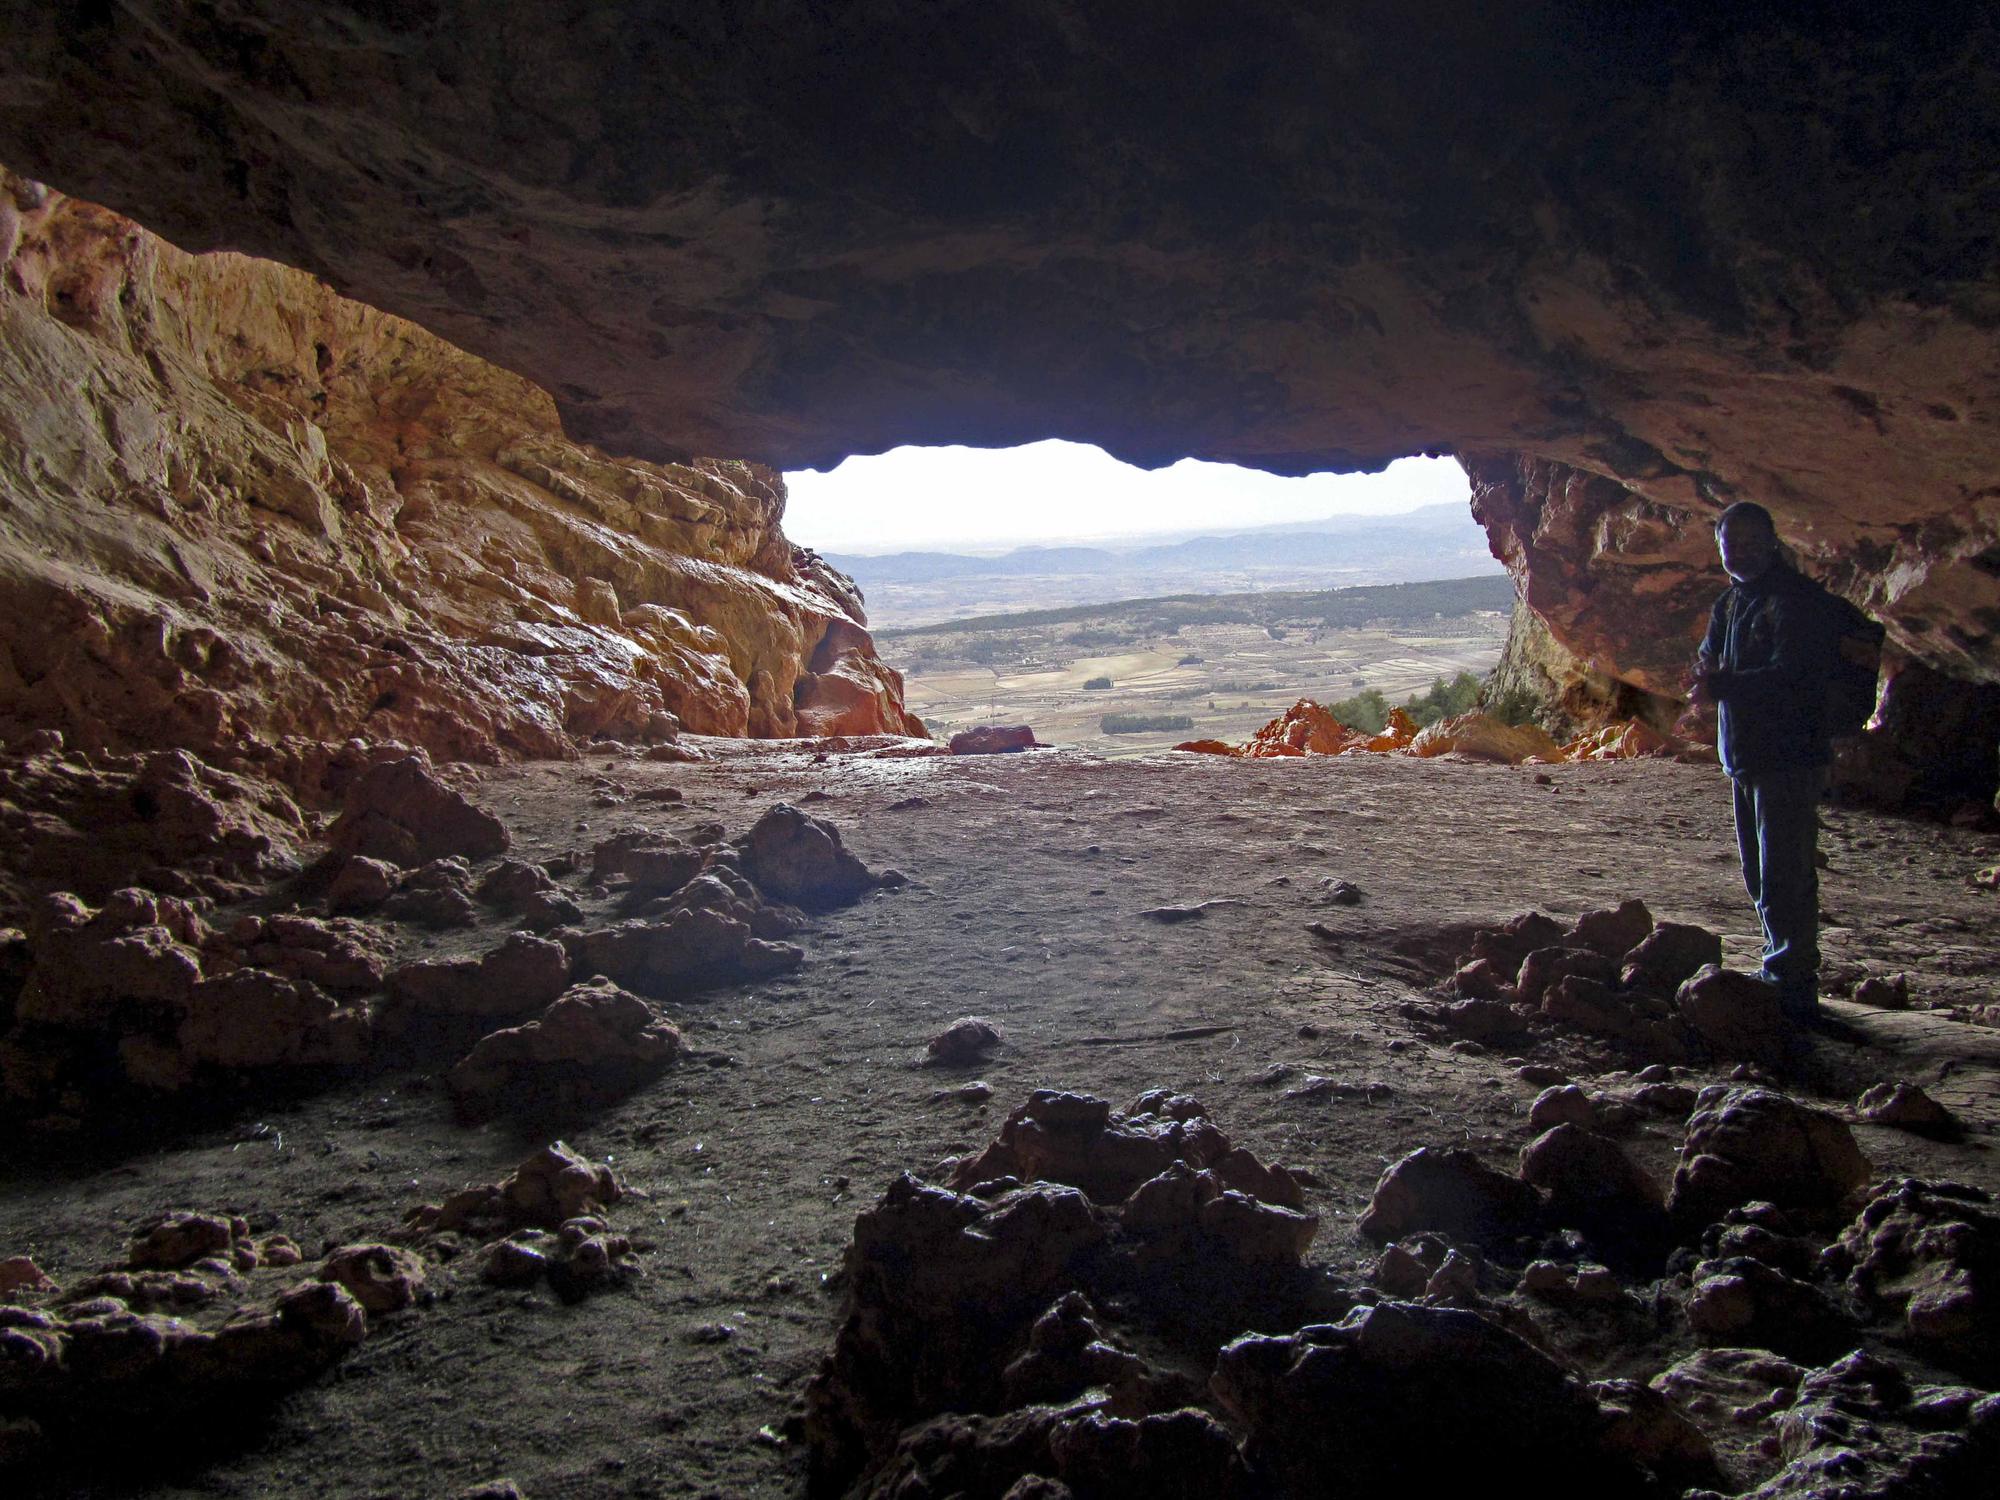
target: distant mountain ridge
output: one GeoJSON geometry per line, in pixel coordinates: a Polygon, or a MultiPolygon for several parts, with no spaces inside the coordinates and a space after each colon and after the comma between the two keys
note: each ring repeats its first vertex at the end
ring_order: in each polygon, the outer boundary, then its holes
{"type": "Polygon", "coordinates": [[[826,553],[829,563],[855,579],[865,597],[871,621],[878,629],[1002,612],[1178,594],[1212,594],[1391,584],[1502,572],[1490,553],[1485,533],[1463,504],[1451,501],[1395,515],[1349,516],[1148,542],[1020,547],[996,557],[923,550],[879,555],[826,553]]]}
{"type": "Polygon", "coordinates": [[[1429,539],[1456,541],[1466,553],[1486,557],[1485,534],[1461,503],[1446,502],[1398,514],[1337,517],[1200,536],[1170,543],[1105,546],[1024,546],[996,556],[930,551],[913,551],[874,555],[827,553],[827,562],[857,580],[865,592],[873,585],[917,584],[969,577],[1074,576],[1122,572],[1199,571],[1212,568],[1352,566],[1365,565],[1382,554],[1429,539]]]}

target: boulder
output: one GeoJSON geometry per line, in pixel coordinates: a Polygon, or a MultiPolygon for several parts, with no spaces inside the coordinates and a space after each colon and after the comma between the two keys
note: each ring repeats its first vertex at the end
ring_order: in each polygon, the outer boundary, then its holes
{"type": "Polygon", "coordinates": [[[470,868],[462,858],[450,856],[432,860],[405,874],[381,909],[382,915],[436,929],[472,926],[478,914],[471,892],[470,868]]]}
{"type": "Polygon", "coordinates": [[[1476,760],[1516,765],[1535,757],[1553,757],[1560,749],[1555,740],[1535,724],[1511,725],[1489,714],[1476,710],[1435,722],[1421,729],[1410,742],[1407,753],[1422,758],[1453,754],[1476,760]]]}
{"type": "Polygon", "coordinates": [[[1419,1230],[1434,1230],[1453,1237],[1483,1243],[1508,1240],[1536,1232],[1544,1224],[1544,1198],[1535,1187],[1485,1165],[1470,1151],[1420,1147],[1391,1166],[1379,1180],[1369,1204],[1356,1225],[1358,1234],[1377,1243],[1385,1243],[1419,1230]]]}
{"type": "Polygon", "coordinates": [[[1564,929],[1559,923],[1537,911],[1530,911],[1511,919],[1500,927],[1483,929],[1475,933],[1467,959],[1487,959],[1512,985],[1527,954],[1537,949],[1561,945],[1564,929]]]}
{"type": "Polygon", "coordinates": [[[880,883],[858,859],[843,848],[839,830],[782,802],[766,812],[736,844],[745,874],[767,896],[814,912],[850,904],[880,883]]]}
{"type": "Polygon", "coordinates": [[[1600,981],[1578,974],[1561,978],[1544,995],[1541,1008],[1543,1016],[1563,1026],[1616,1041],[1654,1057],[1677,1060],[1689,1055],[1684,1032],[1674,1022],[1667,1003],[1634,991],[1619,991],[1600,981]]]}
{"type": "Polygon", "coordinates": [[[1519,969],[1516,990],[1520,1002],[1531,1007],[1540,1007],[1551,989],[1564,978],[1579,977],[1608,985],[1618,978],[1617,962],[1593,949],[1580,946],[1542,947],[1526,955],[1519,969]]]}
{"type": "Polygon", "coordinates": [[[687,843],[672,835],[650,830],[634,830],[599,841],[592,850],[591,880],[600,884],[620,879],[641,890],[672,891],[699,875],[714,854],[714,846],[687,843]]]}
{"type": "Polygon", "coordinates": [[[1855,1104],[1857,1117],[1867,1123],[1892,1127],[1939,1139],[1956,1139],[1963,1131],[1956,1116],[1917,1085],[1904,1081],[1878,1083],[1864,1091],[1855,1104]]]}
{"type": "Polygon", "coordinates": [[[1681,985],[1674,998],[1674,1013],[1712,1054],[1727,1059],[1773,1060],[1785,1057],[1794,1030],[1783,1014],[1776,986],[1756,977],[1711,965],[1704,966],[1681,985]]]}
{"type": "Polygon", "coordinates": [[[317,1280],[341,1285],[372,1316],[405,1309],[428,1295],[423,1260],[406,1250],[381,1244],[357,1244],[339,1247],[329,1253],[319,1269],[317,1280]]]}
{"type": "Polygon", "coordinates": [[[1914,1384],[1905,1370],[1872,1352],[1856,1350],[1824,1368],[1805,1372],[1792,1401],[1772,1419],[1783,1469],[1744,1495],[1743,1500],[1797,1500],[1836,1495],[1843,1500],[1901,1500],[1913,1496],[1974,1496],[1988,1493],[2000,1459],[2000,1395],[1963,1387],[1914,1384]]]}
{"type": "Polygon", "coordinates": [[[567,1221],[597,1216],[623,1196],[623,1189],[610,1166],[589,1161],[558,1140],[532,1153],[506,1178],[495,1184],[472,1184],[445,1199],[441,1204],[419,1206],[405,1216],[405,1233],[419,1235],[459,1232],[485,1236],[504,1235],[518,1229],[535,1228],[556,1231],[567,1221]]]}
{"type": "Polygon", "coordinates": [[[990,1022],[981,1017],[961,1017],[929,1040],[925,1048],[929,1061],[945,1066],[977,1066],[992,1048],[1000,1045],[1002,1039],[999,1030],[990,1022]]]}
{"type": "Polygon", "coordinates": [[[1039,747],[1032,726],[989,726],[973,727],[953,734],[948,741],[950,754],[967,755],[1012,753],[1039,747]]]}
{"type": "Polygon", "coordinates": [[[362,773],[348,786],[341,814],[327,833],[328,844],[338,855],[370,857],[405,868],[452,855],[481,859],[504,852],[510,843],[507,830],[499,820],[441,782],[432,771],[428,755],[421,753],[377,764],[362,773]]]}
{"type": "Polygon", "coordinates": [[[725,908],[679,908],[661,922],[631,920],[581,934],[571,944],[577,973],[603,975],[642,994],[671,997],[710,985],[755,980],[796,968],[805,958],[802,948],[757,937],[752,926],[725,908]]]}
{"type": "Polygon", "coordinates": [[[1752,1200],[1764,1200],[1808,1219],[1836,1212],[1868,1179],[1869,1167],[1846,1124],[1831,1115],[1768,1089],[1717,1085],[1702,1090],[1686,1131],[1667,1206],[1682,1223],[1704,1224],[1721,1218],[1729,1209],[1752,1200]]]}
{"type": "Polygon", "coordinates": [[[1899,1319],[1912,1342],[1935,1358],[1989,1381],[2000,1375],[2000,1212],[1987,1192],[1964,1184],[1899,1177],[1870,1187],[1867,1203],[1824,1256],[1828,1269],[1845,1276],[1848,1289],[1871,1305],[1899,1319]]]}
{"type": "Polygon", "coordinates": [[[526,933],[512,933],[497,947],[476,959],[426,959],[397,968],[387,978],[390,1003],[405,1014],[438,1017],[513,1017],[543,1010],[562,994],[570,975],[570,959],[562,944],[526,933]]]}
{"type": "Polygon", "coordinates": [[[680,1031],[640,998],[602,978],[566,989],[536,1020],[486,1035],[445,1077],[460,1117],[477,1120],[503,1112],[573,1112],[603,1107],[670,1066],[685,1048],[680,1031]]]}
{"type": "Polygon", "coordinates": [[[341,1004],[309,982],[247,967],[202,982],[194,988],[175,1038],[183,1063],[234,1069],[259,1069],[277,1066],[352,1065],[363,1061],[370,1047],[371,1019],[364,1007],[341,1004]]]}
{"type": "Polygon", "coordinates": [[[1568,1124],[1587,1128],[1594,1123],[1596,1107],[1590,1097],[1579,1087],[1573,1084],[1560,1084],[1545,1088],[1530,1105],[1529,1126],[1538,1131],[1547,1131],[1558,1125],[1568,1124]]]}
{"type": "Polygon", "coordinates": [[[1697,925],[1663,922],[1658,925],[1626,954],[1620,978],[1627,987],[1671,993],[1704,966],[1722,964],[1721,937],[1697,925]]]}
{"type": "Polygon", "coordinates": [[[1338,1323],[1309,1326],[1285,1336],[1246,1334],[1225,1345],[1218,1356],[1210,1387],[1226,1415],[1245,1433],[1244,1457],[1272,1493],[1303,1496],[1326,1493],[1329,1476],[1337,1475],[1343,1493],[1474,1494],[1490,1487],[1494,1472],[1534,1472],[1540,1484],[1587,1493],[1634,1494],[1642,1484],[1636,1464],[1604,1441],[1608,1420],[1583,1385],[1533,1346],[1474,1311],[1386,1302],[1354,1309],[1338,1323]]]}
{"type": "Polygon", "coordinates": [[[397,867],[387,861],[354,854],[341,863],[327,886],[325,896],[328,911],[333,914],[364,915],[380,909],[394,892],[397,880],[397,867]]]}
{"type": "Polygon", "coordinates": [[[1796,1358],[1828,1357],[1854,1344],[1856,1326],[1835,1303],[1816,1287],[1760,1260],[1747,1257],[1727,1257],[1699,1263],[1692,1274],[1692,1285],[1685,1308],[1688,1325],[1703,1342],[1769,1348],[1796,1358]]]}
{"type": "Polygon", "coordinates": [[[1654,927],[1654,919],[1643,901],[1633,898],[1622,902],[1617,908],[1592,911],[1581,916],[1565,936],[1565,944],[1588,949],[1615,963],[1620,961],[1649,935],[1654,927]]]}
{"type": "Polygon", "coordinates": [[[1659,1228],[1663,1207],[1663,1189],[1611,1139],[1572,1122],[1551,1127],[1521,1152],[1520,1178],[1548,1194],[1546,1213],[1551,1222],[1580,1228],[1608,1239],[1628,1241],[1648,1237],[1659,1228]]]}

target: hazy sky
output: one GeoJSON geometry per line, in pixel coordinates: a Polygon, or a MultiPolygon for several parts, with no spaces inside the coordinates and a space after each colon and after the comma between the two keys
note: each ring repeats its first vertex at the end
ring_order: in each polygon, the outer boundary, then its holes
{"type": "Polygon", "coordinates": [[[902,447],[881,455],[851,457],[829,472],[799,471],[786,474],[791,497],[783,527],[792,540],[819,550],[854,553],[922,549],[1002,549],[1026,543],[1057,542],[1190,530],[1218,531],[1355,513],[1393,513],[1443,501],[1468,502],[1469,484],[1454,459],[1401,458],[1379,475],[1323,473],[1295,479],[1191,458],[1152,472],[1119,462],[1097,447],[1051,439],[1008,450],[902,447]]]}

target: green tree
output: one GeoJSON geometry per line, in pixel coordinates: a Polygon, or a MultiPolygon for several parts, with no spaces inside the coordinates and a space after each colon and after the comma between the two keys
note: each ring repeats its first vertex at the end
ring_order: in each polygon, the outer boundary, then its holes
{"type": "Polygon", "coordinates": [[[1379,734],[1385,728],[1390,706],[1379,689],[1367,688],[1355,696],[1329,705],[1328,710],[1335,719],[1349,728],[1367,734],[1379,734]]]}

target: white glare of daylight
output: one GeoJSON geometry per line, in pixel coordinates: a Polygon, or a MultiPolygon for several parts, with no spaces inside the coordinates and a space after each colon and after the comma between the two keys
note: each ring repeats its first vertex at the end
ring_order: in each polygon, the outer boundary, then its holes
{"type": "Polygon", "coordinates": [[[1317,474],[1293,479],[1230,465],[1189,459],[1150,472],[1122,462],[1094,446],[1052,439],[1010,449],[902,447],[880,455],[850,457],[830,471],[791,471],[785,531],[794,541],[824,551],[867,554],[916,549],[1003,550],[1017,545],[1236,530],[1343,515],[1397,513],[1440,502],[1468,503],[1470,487],[1462,469],[1450,458],[1404,457],[1379,474],[1317,474]]]}

